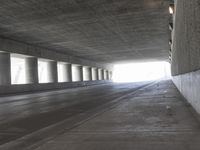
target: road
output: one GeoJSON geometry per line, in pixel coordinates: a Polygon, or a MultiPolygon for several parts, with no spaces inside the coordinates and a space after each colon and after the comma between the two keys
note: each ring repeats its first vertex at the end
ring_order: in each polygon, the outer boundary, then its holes
{"type": "Polygon", "coordinates": [[[162,80],[164,81],[119,84],[115,83],[101,85],[81,88],[45,92],[15,96],[1,97],[0,104],[1,102],[0,116],[1,122],[0,126],[1,136],[1,143],[0,150],[170,150],[199,150],[200,144],[200,127],[199,116],[180,94],[174,85],[171,80],[162,80]]]}
{"type": "Polygon", "coordinates": [[[54,136],[63,130],[58,125],[65,125],[64,128],[72,128],[78,124],[83,122],[87,120],[95,115],[99,114],[122,101],[124,97],[150,84],[150,82],[145,82],[141,83],[118,84],[112,83],[108,84],[93,86],[70,89],[53,91],[36,93],[30,94],[16,95],[0,97],[0,142],[2,149],[11,149],[14,144],[15,150],[20,149],[26,149],[30,146],[54,136]],[[46,128],[50,128],[53,126],[54,128],[44,134],[44,136],[41,136],[41,131],[46,130],[46,128]],[[31,142],[20,140],[29,137],[31,142]],[[35,134],[39,133],[39,137],[35,136],[35,134]]]}

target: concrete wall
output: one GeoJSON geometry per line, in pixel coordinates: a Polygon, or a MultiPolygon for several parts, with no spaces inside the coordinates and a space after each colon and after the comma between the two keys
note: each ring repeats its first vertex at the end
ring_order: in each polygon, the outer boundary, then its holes
{"type": "Polygon", "coordinates": [[[198,0],[176,0],[176,12],[174,18],[175,22],[174,23],[174,30],[172,52],[172,73],[173,75],[177,75],[186,73],[200,69],[200,1],[198,0]]]}
{"type": "Polygon", "coordinates": [[[99,63],[92,61],[84,59],[77,57],[71,56],[64,53],[60,53],[51,49],[41,48],[43,47],[38,47],[33,45],[27,44],[20,42],[12,40],[6,38],[0,37],[0,51],[5,51],[5,52],[21,54],[25,55],[34,56],[38,58],[42,58],[47,59],[64,62],[67,62],[73,64],[80,64],[84,66],[89,66],[93,67],[102,68],[110,70],[112,70],[113,66],[111,64],[99,63]]]}
{"type": "Polygon", "coordinates": [[[200,70],[197,71],[188,73],[172,77],[175,84],[179,90],[182,94],[195,109],[200,115],[200,70]]]}
{"type": "Polygon", "coordinates": [[[28,44],[23,43],[0,37],[0,90],[0,94],[12,93],[25,92],[29,92],[43,90],[62,88],[67,88],[87,85],[100,84],[105,82],[103,81],[97,81],[99,82],[94,81],[92,82],[92,74],[91,67],[99,68],[103,68],[108,70],[112,70],[112,65],[107,64],[99,63],[76,57],[67,55],[63,53],[60,53],[56,51],[43,48],[28,44]],[[26,63],[25,69],[27,80],[26,84],[14,85],[11,84],[11,71],[10,54],[19,56],[25,58],[25,65],[26,63]],[[48,83],[45,81],[39,84],[38,70],[38,60],[49,60],[48,66],[48,77],[45,78],[48,79],[48,83]],[[58,83],[58,79],[57,62],[62,62],[66,63],[66,68],[64,73],[66,77],[64,80],[67,82],[63,83],[58,83]],[[85,82],[83,82],[83,66],[90,66],[86,70],[85,82]],[[73,76],[73,81],[76,81],[76,83],[72,83],[72,64],[77,64],[74,70],[73,76]]]}
{"type": "Polygon", "coordinates": [[[176,85],[182,94],[188,101],[195,108],[198,113],[200,113],[200,61],[200,0],[176,0],[175,8],[174,23],[173,37],[172,54],[172,70],[173,80],[176,85]]]}
{"type": "Polygon", "coordinates": [[[12,85],[11,83],[10,58],[10,54],[8,53],[1,52],[0,55],[0,82],[0,95],[14,94],[18,93],[42,91],[47,90],[52,90],[66,88],[73,88],[83,86],[87,86],[99,84],[109,83],[111,81],[103,81],[105,80],[97,81],[92,81],[92,74],[91,67],[86,67],[87,77],[89,81],[83,81],[83,67],[79,65],[64,64],[66,68],[64,74],[66,74],[67,80],[66,78],[66,82],[58,83],[57,81],[58,77],[57,70],[57,63],[56,61],[52,61],[46,60],[47,64],[48,72],[49,83],[39,83],[38,74],[38,59],[34,57],[25,57],[26,64],[25,68],[27,79],[27,83],[25,84],[16,84],[12,85]],[[72,66],[74,66],[73,73],[75,83],[71,81],[72,77],[72,76],[72,66]]]}
{"type": "Polygon", "coordinates": [[[10,85],[0,86],[0,96],[6,95],[8,94],[25,93],[35,92],[49,90],[61,89],[68,88],[73,88],[86,86],[90,86],[94,85],[110,83],[112,81],[108,81],[103,80],[99,81],[86,81],[74,82],[56,83],[50,83],[36,84],[32,84],[16,85],[8,86],[10,85]]]}

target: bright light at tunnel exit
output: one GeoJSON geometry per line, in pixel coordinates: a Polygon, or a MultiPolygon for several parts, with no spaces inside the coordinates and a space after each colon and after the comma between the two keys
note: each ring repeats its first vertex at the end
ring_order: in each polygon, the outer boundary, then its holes
{"type": "Polygon", "coordinates": [[[136,82],[147,81],[163,79],[169,79],[171,78],[170,63],[162,61],[163,62],[152,62],[138,63],[120,64],[115,65],[114,68],[113,81],[116,82],[136,82]]]}

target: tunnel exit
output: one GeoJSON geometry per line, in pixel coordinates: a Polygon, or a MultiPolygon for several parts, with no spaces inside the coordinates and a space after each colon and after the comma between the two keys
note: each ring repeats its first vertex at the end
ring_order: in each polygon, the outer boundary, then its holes
{"type": "Polygon", "coordinates": [[[159,61],[161,62],[152,62],[136,63],[118,64],[114,65],[114,69],[113,80],[115,82],[133,82],[148,81],[162,79],[167,79],[171,78],[171,74],[170,63],[163,61],[159,61]]]}

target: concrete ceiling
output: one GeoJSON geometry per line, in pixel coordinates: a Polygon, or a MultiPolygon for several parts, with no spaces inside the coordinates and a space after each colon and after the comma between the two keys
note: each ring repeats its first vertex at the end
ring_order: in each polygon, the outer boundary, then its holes
{"type": "Polygon", "coordinates": [[[169,37],[168,24],[169,19],[168,8],[169,1],[165,0],[5,0],[0,2],[0,36],[43,47],[62,52],[67,54],[100,62],[113,63],[132,60],[167,60],[169,47],[168,42],[169,37]]]}

